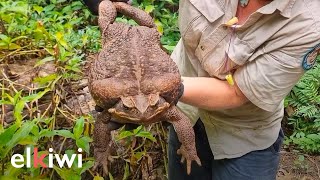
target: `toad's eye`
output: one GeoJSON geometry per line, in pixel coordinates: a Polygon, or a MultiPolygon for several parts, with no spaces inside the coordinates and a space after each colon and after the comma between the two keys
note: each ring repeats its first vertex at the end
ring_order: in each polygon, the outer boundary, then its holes
{"type": "Polygon", "coordinates": [[[158,100],[157,102],[156,102],[153,104],[150,105],[153,107],[158,106],[160,104],[158,100]]]}
{"type": "Polygon", "coordinates": [[[127,111],[131,109],[127,106],[125,105],[124,105],[123,104],[123,109],[127,111]]]}

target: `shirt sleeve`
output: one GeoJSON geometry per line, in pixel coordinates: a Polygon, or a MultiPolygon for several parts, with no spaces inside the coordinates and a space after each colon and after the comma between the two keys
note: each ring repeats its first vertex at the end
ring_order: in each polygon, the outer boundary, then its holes
{"type": "Polygon", "coordinates": [[[304,73],[304,69],[302,68],[303,54],[300,56],[293,57],[284,52],[279,50],[271,53],[261,55],[254,60],[244,65],[237,69],[234,75],[235,80],[238,86],[244,95],[254,104],[260,108],[271,112],[275,110],[290,91],[293,87],[299,80],[304,73]]]}

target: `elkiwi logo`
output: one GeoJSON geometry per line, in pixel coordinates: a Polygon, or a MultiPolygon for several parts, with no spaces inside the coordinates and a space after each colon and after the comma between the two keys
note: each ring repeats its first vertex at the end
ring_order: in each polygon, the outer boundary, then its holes
{"type": "Polygon", "coordinates": [[[26,155],[25,159],[24,156],[20,154],[14,154],[11,158],[11,162],[12,166],[16,168],[20,168],[24,167],[29,168],[33,167],[36,168],[40,167],[47,168],[53,168],[54,162],[55,161],[56,161],[59,167],[62,168],[67,164],[67,167],[71,168],[71,167],[75,160],[76,156],[78,156],[78,160],[77,164],[78,168],[82,168],[82,153],[81,155],[82,150],[80,147],[78,150],[79,154],[72,154],[70,158],[69,158],[67,154],[60,155],[58,154],[52,154],[53,150],[52,148],[49,148],[49,153],[45,154],[39,155],[38,150],[38,148],[33,148],[33,157],[32,156],[31,148],[27,146],[26,151],[26,155]],[[48,155],[48,164],[45,164],[44,160],[48,155]],[[33,164],[32,159],[30,158],[33,158],[33,164]]]}

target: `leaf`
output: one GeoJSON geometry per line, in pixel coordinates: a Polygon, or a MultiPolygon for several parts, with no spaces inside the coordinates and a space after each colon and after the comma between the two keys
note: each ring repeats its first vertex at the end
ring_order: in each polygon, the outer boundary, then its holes
{"type": "Polygon", "coordinates": [[[67,6],[66,6],[62,9],[61,13],[66,13],[67,14],[71,12],[71,6],[69,5],[67,6]]]}
{"type": "Polygon", "coordinates": [[[82,9],[83,11],[83,4],[79,1],[74,1],[76,2],[72,2],[71,7],[72,5],[72,10],[75,11],[82,9]]]}
{"type": "Polygon", "coordinates": [[[47,56],[49,57],[45,57],[44,59],[37,61],[37,62],[34,67],[39,67],[37,66],[42,65],[46,63],[47,62],[53,61],[54,59],[54,57],[52,56],[47,56]]]}
{"type": "MultiPolygon", "coordinates": [[[[38,135],[39,137],[39,127],[38,126],[34,126],[32,130],[31,131],[32,134],[37,137],[38,135]]],[[[37,122],[36,120],[35,122],[37,122]]]]}
{"type": "Polygon", "coordinates": [[[54,9],[55,5],[53,4],[51,4],[49,5],[45,7],[44,7],[43,11],[45,12],[52,11],[54,9]]]}
{"type": "MultiPolygon", "coordinates": [[[[94,179],[92,180],[104,180],[104,178],[99,176],[94,176],[94,179]]],[[[109,171],[109,179],[112,180],[113,180],[113,178],[111,174],[110,173],[109,171]]]]}
{"type": "Polygon", "coordinates": [[[145,8],[145,12],[150,13],[156,8],[152,5],[147,5],[145,8]]]}
{"type": "Polygon", "coordinates": [[[88,136],[82,136],[84,137],[80,138],[87,142],[92,142],[94,140],[88,136]]]}
{"type": "Polygon", "coordinates": [[[50,48],[43,48],[52,56],[54,56],[54,49],[50,48]]]}
{"type": "Polygon", "coordinates": [[[22,48],[21,47],[21,46],[15,43],[10,43],[9,46],[9,50],[14,50],[22,48]]]}
{"type": "Polygon", "coordinates": [[[308,137],[306,138],[309,138],[315,141],[318,140],[320,140],[320,135],[318,134],[310,134],[306,136],[308,137]]]}
{"type": "Polygon", "coordinates": [[[22,98],[23,101],[27,102],[36,101],[43,97],[48,91],[51,91],[49,90],[51,89],[47,88],[43,91],[41,91],[35,94],[30,95],[22,98]]]}
{"type": "Polygon", "coordinates": [[[75,138],[78,139],[79,139],[83,132],[84,128],[84,118],[82,117],[77,120],[75,125],[73,129],[73,133],[75,138]]]}
{"type": "Polygon", "coordinates": [[[81,168],[80,174],[81,174],[88,170],[92,167],[93,167],[94,163],[93,161],[88,161],[84,163],[83,162],[82,170],[81,168]]]}
{"type": "Polygon", "coordinates": [[[61,45],[66,49],[69,49],[69,47],[67,43],[64,39],[64,37],[63,39],[64,34],[60,32],[57,32],[56,34],[56,38],[57,42],[61,45]]]}
{"type": "Polygon", "coordinates": [[[27,16],[28,12],[28,4],[25,2],[20,1],[18,2],[14,5],[8,8],[7,10],[13,12],[21,14],[25,16],[27,16]]]}
{"type": "Polygon", "coordinates": [[[74,135],[68,130],[54,130],[54,132],[57,133],[55,134],[66,138],[70,138],[75,139],[74,135]]]}
{"type": "Polygon", "coordinates": [[[175,46],[163,45],[164,48],[171,52],[174,50],[175,46]]]}
{"type": "Polygon", "coordinates": [[[11,38],[3,34],[0,34],[0,39],[4,41],[5,42],[7,43],[5,44],[9,44],[11,42],[11,38]]]}
{"type": "Polygon", "coordinates": [[[84,45],[86,45],[88,41],[88,35],[83,35],[81,38],[83,46],[84,45]]]}
{"type": "Polygon", "coordinates": [[[0,105],[11,105],[12,103],[10,101],[0,100],[0,105]]]}
{"type": "Polygon", "coordinates": [[[5,129],[3,133],[0,134],[0,148],[2,147],[10,141],[13,136],[15,132],[18,128],[19,127],[17,123],[14,124],[9,127],[10,128],[5,129]]]}
{"type": "Polygon", "coordinates": [[[23,168],[17,168],[13,167],[11,163],[7,163],[9,164],[7,165],[4,173],[4,176],[0,176],[0,179],[3,180],[19,180],[19,178],[16,178],[24,172],[23,168]]]}
{"type": "Polygon", "coordinates": [[[132,158],[133,157],[134,157],[134,161],[136,162],[140,160],[141,160],[141,158],[147,153],[145,152],[133,152],[132,158]]]}
{"type": "Polygon", "coordinates": [[[6,93],[5,92],[4,97],[8,98],[12,105],[13,104],[14,104],[16,100],[15,99],[15,98],[6,93]]]}
{"type": "Polygon", "coordinates": [[[109,171],[109,178],[110,180],[114,180],[114,179],[111,173],[109,171]]]}
{"type": "Polygon", "coordinates": [[[22,115],[23,108],[24,110],[24,106],[26,102],[27,101],[22,100],[18,101],[18,104],[17,102],[14,108],[14,118],[15,118],[17,123],[18,123],[20,126],[23,118],[22,115]]]}
{"type": "Polygon", "coordinates": [[[74,72],[80,73],[82,71],[77,67],[75,67],[66,65],[65,68],[65,69],[70,70],[74,72]]]}
{"type": "Polygon", "coordinates": [[[44,129],[40,131],[38,136],[40,137],[38,138],[45,137],[51,137],[55,135],[57,135],[56,132],[49,129],[44,129]]]}
{"type": "Polygon", "coordinates": [[[71,169],[61,168],[54,165],[54,167],[53,167],[55,171],[59,174],[59,176],[65,180],[81,180],[81,176],[75,172],[71,169]]]}
{"type": "Polygon", "coordinates": [[[127,162],[126,162],[124,175],[123,176],[123,180],[127,180],[128,179],[130,174],[129,171],[129,167],[127,162]]]}
{"type": "Polygon", "coordinates": [[[78,139],[76,139],[76,145],[80,148],[84,150],[85,152],[89,153],[89,149],[90,145],[89,147],[89,142],[82,138],[78,139]]]}
{"type": "Polygon", "coordinates": [[[34,121],[26,121],[28,122],[24,122],[22,125],[16,132],[13,136],[7,144],[6,142],[6,147],[4,151],[4,154],[2,154],[2,157],[6,156],[9,151],[15,146],[16,146],[19,141],[29,135],[29,134],[35,125],[33,122],[34,121]]]}
{"type": "Polygon", "coordinates": [[[30,136],[30,135],[22,139],[18,142],[18,144],[23,145],[37,145],[38,138],[34,136],[30,136]]]}
{"type": "Polygon", "coordinates": [[[165,0],[165,2],[167,2],[171,4],[173,4],[175,3],[171,0],[165,0]]]}
{"type": "Polygon", "coordinates": [[[122,132],[117,136],[117,140],[120,140],[134,135],[132,132],[128,131],[124,131],[122,132]]]}
{"type": "Polygon", "coordinates": [[[13,42],[14,42],[20,39],[25,39],[29,37],[26,36],[19,36],[14,38],[10,41],[13,42]]]}
{"type": "Polygon", "coordinates": [[[157,19],[155,19],[154,22],[156,24],[158,32],[162,35],[163,33],[164,32],[162,23],[157,19]]]}
{"type": "Polygon", "coordinates": [[[43,7],[36,5],[34,5],[33,8],[38,14],[41,14],[42,10],[43,12],[43,7]]]}
{"type": "Polygon", "coordinates": [[[143,137],[148,139],[154,142],[156,142],[156,140],[152,135],[150,132],[144,131],[140,131],[139,133],[134,136],[141,137],[143,137]]]}
{"type": "Polygon", "coordinates": [[[298,158],[299,161],[301,162],[305,160],[305,157],[303,155],[299,155],[298,158]]]}
{"type": "Polygon", "coordinates": [[[36,77],[33,82],[39,83],[40,85],[44,85],[48,83],[50,83],[55,80],[58,79],[62,78],[61,77],[57,77],[59,76],[55,73],[51,74],[50,74],[46,76],[42,77],[36,77]]]}
{"type": "Polygon", "coordinates": [[[133,131],[134,134],[138,134],[141,130],[143,127],[141,124],[140,126],[139,126],[135,129],[133,131]]]}

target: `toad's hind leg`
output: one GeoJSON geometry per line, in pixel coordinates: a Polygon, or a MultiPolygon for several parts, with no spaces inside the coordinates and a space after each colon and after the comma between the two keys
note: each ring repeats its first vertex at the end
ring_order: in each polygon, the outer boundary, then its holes
{"type": "Polygon", "coordinates": [[[128,17],[133,19],[135,21],[141,26],[146,26],[151,28],[155,27],[155,25],[151,16],[142,10],[132,6],[126,3],[120,2],[115,2],[113,3],[117,10],[119,12],[128,17]]]}
{"type": "Polygon", "coordinates": [[[94,153],[95,163],[93,169],[93,171],[98,171],[100,175],[107,176],[108,174],[108,162],[112,161],[111,154],[110,149],[111,151],[110,145],[111,147],[111,131],[109,127],[108,128],[108,123],[110,119],[110,115],[104,111],[102,112],[97,114],[96,116],[96,120],[94,129],[94,133],[93,137],[94,141],[94,153]]]}
{"type": "Polygon", "coordinates": [[[180,149],[176,152],[182,156],[181,160],[182,164],[186,159],[187,163],[187,173],[190,174],[191,170],[191,162],[194,161],[201,167],[201,163],[196,151],[195,136],[194,131],[191,123],[188,117],[179,110],[178,111],[177,107],[174,106],[169,109],[165,115],[166,120],[171,123],[172,123],[176,132],[178,136],[178,138],[182,145],[181,145],[180,149]]]}
{"type": "Polygon", "coordinates": [[[101,32],[103,32],[108,25],[113,23],[116,17],[117,13],[116,7],[114,6],[112,2],[108,0],[103,0],[99,5],[99,16],[98,21],[101,32]]]}

